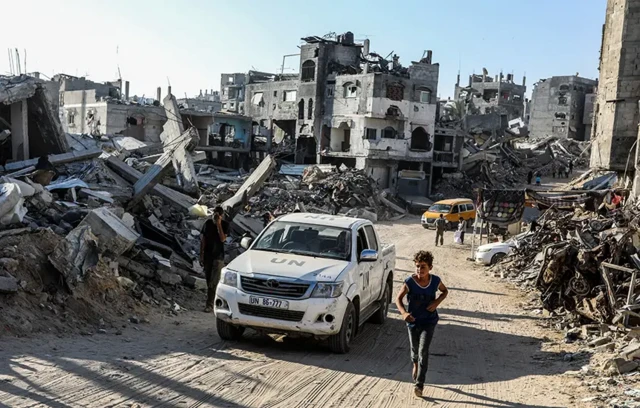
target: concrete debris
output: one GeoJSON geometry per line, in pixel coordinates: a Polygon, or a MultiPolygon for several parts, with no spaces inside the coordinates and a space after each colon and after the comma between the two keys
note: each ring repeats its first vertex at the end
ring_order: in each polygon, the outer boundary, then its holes
{"type": "Polygon", "coordinates": [[[17,293],[19,289],[19,285],[17,280],[13,276],[8,273],[4,273],[0,272],[0,294],[8,294],[17,293]]]}
{"type": "Polygon", "coordinates": [[[107,252],[116,257],[121,255],[131,249],[140,235],[129,228],[125,223],[106,208],[99,208],[90,212],[82,221],[78,226],[89,226],[97,238],[98,244],[101,248],[101,252],[107,252]]]}
{"type": "Polygon", "coordinates": [[[82,282],[88,271],[98,263],[99,254],[98,245],[98,238],[93,234],[90,225],[84,225],[76,228],[67,235],[55,249],[53,253],[48,258],[53,265],[63,276],[67,284],[72,287],[77,285],[82,282]]]}

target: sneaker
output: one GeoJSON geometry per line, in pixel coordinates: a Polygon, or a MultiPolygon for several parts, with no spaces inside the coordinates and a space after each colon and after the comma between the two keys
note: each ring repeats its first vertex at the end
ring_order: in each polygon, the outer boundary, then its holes
{"type": "Polygon", "coordinates": [[[416,397],[421,398],[422,398],[423,394],[423,389],[421,387],[417,386],[415,386],[414,389],[414,393],[416,397]]]}

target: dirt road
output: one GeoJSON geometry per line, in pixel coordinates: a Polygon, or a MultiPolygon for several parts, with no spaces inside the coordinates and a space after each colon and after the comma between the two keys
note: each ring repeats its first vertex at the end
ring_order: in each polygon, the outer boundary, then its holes
{"type": "Polygon", "coordinates": [[[414,218],[401,223],[379,225],[383,240],[397,244],[398,256],[394,293],[413,269],[411,259],[414,252],[424,248],[432,250],[436,258],[434,271],[450,289],[450,297],[440,306],[441,321],[434,338],[425,401],[412,396],[408,342],[405,326],[394,308],[390,320],[382,326],[368,324],[349,355],[333,355],[321,344],[310,341],[279,341],[255,335],[240,343],[224,342],[217,336],[212,316],[198,311],[187,312],[175,317],[157,317],[147,324],[126,325],[121,336],[111,330],[104,334],[66,338],[42,335],[29,339],[0,339],[0,407],[139,407],[156,406],[179,407],[389,407],[578,407],[585,394],[574,378],[561,375],[566,371],[579,369],[580,363],[565,362],[563,357],[570,348],[562,343],[560,335],[543,327],[543,319],[523,310],[518,304],[526,301],[524,296],[497,279],[487,277],[485,270],[466,261],[470,249],[451,244],[452,234],[447,232],[445,247],[433,248],[434,232],[422,230],[414,218]]]}

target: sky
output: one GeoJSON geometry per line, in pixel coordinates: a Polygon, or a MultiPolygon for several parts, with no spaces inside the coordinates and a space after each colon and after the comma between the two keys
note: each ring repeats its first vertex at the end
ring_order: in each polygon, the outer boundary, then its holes
{"type": "MultiPolygon", "coordinates": [[[[162,86],[164,95],[169,82],[176,96],[194,96],[204,89],[220,90],[220,73],[245,72],[252,69],[274,73],[281,69],[283,54],[297,54],[302,37],[352,31],[357,40],[370,39],[372,51],[384,55],[394,52],[405,66],[421,58],[425,50],[433,50],[433,63],[440,63],[439,97],[452,97],[457,74],[461,72],[461,83],[468,83],[468,75],[487,69],[491,75],[513,73],[518,84],[526,72],[529,96],[535,81],[552,76],[579,74],[584,77],[597,78],[602,28],[605,18],[606,0],[402,0],[325,0],[321,2],[278,0],[182,0],[178,1],[116,0],[23,0],[5,2],[0,40],[0,75],[11,71],[7,49],[18,48],[24,70],[25,51],[27,72],[38,71],[49,77],[56,73],[80,76],[99,82],[121,78],[130,81],[130,95],[155,97],[157,87],[162,86]]],[[[285,72],[298,72],[298,62],[296,57],[285,60],[285,72]]]]}

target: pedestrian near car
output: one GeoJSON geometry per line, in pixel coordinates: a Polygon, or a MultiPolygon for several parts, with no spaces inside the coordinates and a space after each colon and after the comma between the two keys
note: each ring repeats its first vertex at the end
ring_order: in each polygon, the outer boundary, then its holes
{"type": "Polygon", "coordinates": [[[229,232],[229,223],[223,219],[224,210],[219,206],[214,209],[214,215],[206,221],[203,226],[201,232],[200,258],[200,262],[203,266],[207,283],[207,299],[204,311],[208,313],[213,311],[216,290],[220,277],[221,271],[224,266],[224,243],[229,232]]]}
{"type": "Polygon", "coordinates": [[[464,240],[465,232],[467,228],[467,220],[466,222],[462,216],[459,218],[458,229],[458,230],[460,234],[460,243],[463,244],[464,244],[464,240]]]}
{"type": "Polygon", "coordinates": [[[443,238],[446,225],[446,221],[443,214],[440,214],[438,220],[437,218],[435,222],[436,232],[436,239],[435,244],[437,248],[438,244],[438,240],[440,240],[440,245],[442,246],[444,242],[444,238],[443,238]]]}
{"type": "Polygon", "coordinates": [[[530,185],[532,181],[533,177],[533,172],[530,170],[527,175],[527,184],[530,185]]]}
{"type": "Polygon", "coordinates": [[[429,349],[439,319],[437,308],[447,296],[448,290],[442,282],[441,278],[431,273],[434,258],[430,251],[419,251],[414,257],[416,273],[406,279],[396,299],[396,305],[407,325],[408,329],[411,351],[411,359],[413,364],[412,376],[414,383],[414,392],[417,397],[422,397],[428,369],[429,349]],[[408,300],[408,305],[405,309],[404,300],[405,295],[408,300]],[[441,294],[436,297],[438,290],[441,294]]]}
{"type": "Polygon", "coordinates": [[[540,186],[541,184],[541,176],[540,172],[536,172],[536,177],[535,182],[536,186],[540,186]]]}
{"type": "Polygon", "coordinates": [[[571,175],[573,172],[573,162],[571,159],[569,162],[569,174],[571,175]]]}
{"type": "Polygon", "coordinates": [[[552,177],[555,179],[556,178],[557,168],[555,163],[552,163],[552,177]]]}

